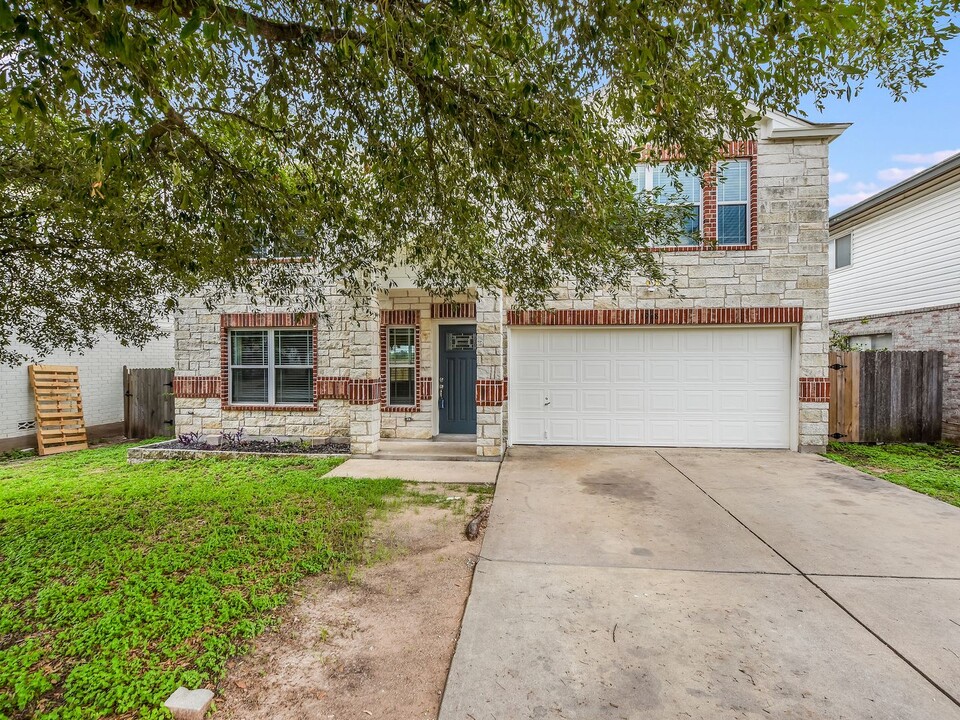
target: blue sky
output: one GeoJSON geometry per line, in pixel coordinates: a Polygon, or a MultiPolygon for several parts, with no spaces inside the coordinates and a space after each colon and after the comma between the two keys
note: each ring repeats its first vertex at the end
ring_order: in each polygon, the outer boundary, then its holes
{"type": "Polygon", "coordinates": [[[942,60],[943,68],[928,82],[926,87],[908,96],[907,101],[895,103],[888,91],[868,86],[861,95],[850,100],[828,100],[826,110],[820,114],[809,103],[805,108],[811,121],[855,123],[841,137],[832,143],[830,151],[831,185],[831,213],[835,213],[873,194],[902,180],[960,150],[960,40],[949,42],[950,51],[942,60]]]}

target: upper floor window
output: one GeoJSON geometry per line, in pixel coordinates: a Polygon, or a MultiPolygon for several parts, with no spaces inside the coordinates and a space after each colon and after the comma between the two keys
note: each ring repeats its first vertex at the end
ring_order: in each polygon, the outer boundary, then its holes
{"type": "Polygon", "coordinates": [[[416,329],[412,327],[389,327],[388,331],[387,374],[387,404],[393,406],[416,406],[416,329]]]}
{"type": "Polygon", "coordinates": [[[231,404],[284,405],[312,404],[314,395],[313,329],[244,329],[230,331],[229,394],[231,404]]]}
{"type": "Polygon", "coordinates": [[[852,262],[852,236],[848,234],[829,241],[829,268],[832,270],[849,266],[852,262]]]}
{"type": "Polygon", "coordinates": [[[749,204],[750,164],[749,160],[733,160],[717,163],[717,245],[749,245],[750,208],[749,204]]]}
{"type": "Polygon", "coordinates": [[[701,182],[699,176],[687,170],[674,168],[672,172],[670,166],[665,164],[650,166],[641,165],[635,169],[634,179],[637,189],[651,191],[661,189],[660,196],[662,202],[680,205],[687,210],[683,228],[684,234],[680,245],[699,245],[703,211],[701,182]]]}

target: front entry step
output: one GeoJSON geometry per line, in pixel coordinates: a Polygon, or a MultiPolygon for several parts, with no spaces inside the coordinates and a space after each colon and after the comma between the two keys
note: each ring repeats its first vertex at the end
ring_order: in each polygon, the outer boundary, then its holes
{"type": "Polygon", "coordinates": [[[380,452],[365,456],[359,455],[355,457],[367,457],[384,460],[453,461],[468,461],[491,460],[499,461],[499,458],[482,458],[476,455],[476,440],[445,440],[437,442],[430,440],[415,440],[385,439],[380,442],[380,452]]]}

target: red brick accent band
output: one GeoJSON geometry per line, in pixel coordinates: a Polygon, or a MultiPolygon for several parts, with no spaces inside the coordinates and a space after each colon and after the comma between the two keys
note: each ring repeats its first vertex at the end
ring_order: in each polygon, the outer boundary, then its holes
{"type": "Polygon", "coordinates": [[[476,302],[458,302],[456,303],[433,303],[431,306],[431,318],[438,319],[469,319],[476,318],[476,302]]]}
{"type": "Polygon", "coordinates": [[[381,327],[386,326],[409,326],[418,325],[420,321],[420,310],[381,310],[380,315],[380,321],[381,327]]]}
{"type": "Polygon", "coordinates": [[[476,403],[478,407],[489,407],[502,405],[507,400],[507,390],[508,382],[505,378],[504,380],[476,380],[476,403]]]}
{"type": "Polygon", "coordinates": [[[513,326],[644,326],[699,325],[786,324],[800,324],[803,320],[803,307],[757,307],[753,308],[702,308],[680,309],[568,310],[543,310],[509,311],[507,315],[508,323],[513,326]]]}
{"type": "Polygon", "coordinates": [[[221,396],[221,378],[217,376],[176,376],[174,379],[173,392],[176,397],[183,398],[217,398],[221,396]]]}
{"type": "Polygon", "coordinates": [[[420,310],[381,310],[380,315],[379,339],[380,343],[380,360],[379,399],[382,412],[420,412],[422,399],[420,379],[421,363],[421,345],[420,310]],[[413,405],[390,405],[388,389],[388,330],[390,326],[414,327],[415,347],[414,370],[414,385],[415,401],[413,405]]]}
{"type": "Polygon", "coordinates": [[[297,412],[312,411],[318,409],[317,382],[314,382],[313,401],[311,405],[286,406],[282,405],[235,405],[230,403],[229,392],[229,330],[234,329],[259,328],[312,328],[312,349],[314,378],[317,378],[317,313],[302,313],[276,312],[274,313],[232,313],[222,314],[220,318],[221,369],[220,384],[221,407],[225,409],[240,410],[268,410],[280,412],[297,412]]]}
{"type": "Polygon", "coordinates": [[[420,377],[418,380],[418,390],[420,401],[428,401],[432,399],[433,387],[433,382],[431,377],[420,377]]]}
{"type": "Polygon", "coordinates": [[[330,376],[318,377],[316,381],[316,395],[318,399],[330,399],[345,400],[349,398],[348,386],[349,384],[349,379],[344,377],[330,376]]]}
{"type": "Polygon", "coordinates": [[[351,404],[364,405],[374,405],[380,402],[380,387],[381,383],[379,379],[360,379],[358,380],[350,380],[347,387],[348,398],[351,404]]]}
{"type": "Polygon", "coordinates": [[[830,382],[828,378],[800,378],[799,385],[799,400],[802,402],[815,402],[826,403],[830,401],[830,382]]]}
{"type": "Polygon", "coordinates": [[[317,318],[317,313],[300,313],[279,312],[275,313],[230,313],[221,315],[221,328],[285,328],[300,327],[309,328],[315,326],[317,318]]]}

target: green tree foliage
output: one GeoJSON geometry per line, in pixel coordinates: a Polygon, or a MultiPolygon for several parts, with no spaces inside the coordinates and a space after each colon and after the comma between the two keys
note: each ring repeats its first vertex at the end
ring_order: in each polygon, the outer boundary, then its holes
{"type": "Polygon", "coordinates": [[[569,278],[580,291],[622,284],[633,274],[664,280],[652,245],[678,236],[676,212],[635,191],[628,176],[642,148],[679,149],[693,166],[705,167],[726,138],[749,138],[753,123],[743,105],[794,112],[803,96],[853,95],[872,77],[900,99],[936,70],[960,2],[897,2],[606,0],[385,0],[237,0],[0,0],[0,361],[17,360],[16,340],[37,351],[87,346],[99,328],[136,343],[150,337],[179,294],[204,292],[211,303],[224,293],[256,289],[261,298],[301,307],[322,305],[326,280],[357,292],[398,263],[410,265],[420,285],[441,294],[471,286],[504,288],[525,305],[540,303],[557,283],[569,278]],[[278,255],[311,258],[301,262],[250,262],[263,246],[278,255]]]}

